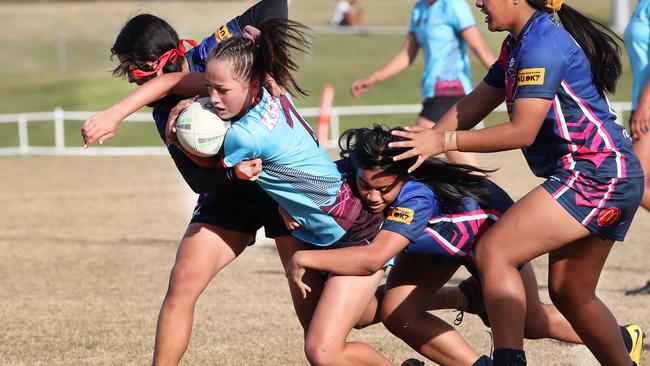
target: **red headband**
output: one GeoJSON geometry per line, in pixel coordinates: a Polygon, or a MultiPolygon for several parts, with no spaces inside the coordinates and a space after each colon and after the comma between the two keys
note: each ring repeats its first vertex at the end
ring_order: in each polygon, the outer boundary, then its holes
{"type": "Polygon", "coordinates": [[[149,71],[143,71],[138,68],[134,68],[130,71],[135,77],[139,78],[156,74],[168,63],[173,63],[177,60],[179,56],[183,56],[185,54],[186,50],[183,43],[186,42],[192,46],[196,46],[197,42],[192,40],[184,39],[180,39],[177,48],[169,50],[162,55],[152,64],[153,70],[149,71]]]}

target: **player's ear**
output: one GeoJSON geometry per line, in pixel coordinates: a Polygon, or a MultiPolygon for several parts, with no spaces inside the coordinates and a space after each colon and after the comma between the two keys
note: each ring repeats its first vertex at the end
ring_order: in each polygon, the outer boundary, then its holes
{"type": "Polygon", "coordinates": [[[262,84],[261,83],[259,80],[252,80],[249,85],[249,87],[254,95],[256,95],[260,90],[262,84]]]}

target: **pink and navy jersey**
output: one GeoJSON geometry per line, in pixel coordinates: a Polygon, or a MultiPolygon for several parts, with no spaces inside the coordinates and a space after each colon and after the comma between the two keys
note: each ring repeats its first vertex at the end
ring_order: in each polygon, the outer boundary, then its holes
{"type": "Polygon", "coordinates": [[[508,112],[512,116],[515,98],[539,98],[553,100],[552,105],[533,144],[522,149],[531,169],[536,176],[548,178],[557,169],[570,170],[593,177],[622,178],[644,176],[626,130],[616,122],[616,116],[607,99],[594,85],[589,62],[583,51],[571,36],[550,13],[537,12],[529,20],[517,40],[510,35],[504,40],[499,58],[490,69],[483,81],[488,85],[505,89],[508,112]]]}
{"type": "Polygon", "coordinates": [[[381,229],[395,232],[407,238],[410,242],[404,250],[405,253],[429,256],[433,262],[446,263],[472,264],[472,260],[469,254],[481,235],[513,204],[512,199],[500,188],[494,183],[487,181],[490,194],[487,204],[482,205],[476,200],[470,197],[465,197],[462,209],[454,213],[446,212],[444,204],[426,184],[414,180],[410,180],[405,183],[396,199],[386,210],[386,218],[381,229]]]}

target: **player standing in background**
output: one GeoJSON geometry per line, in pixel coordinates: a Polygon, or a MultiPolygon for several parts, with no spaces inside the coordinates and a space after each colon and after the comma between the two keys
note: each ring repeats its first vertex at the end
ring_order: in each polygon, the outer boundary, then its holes
{"type": "MultiPolygon", "coordinates": [[[[377,84],[398,74],[408,68],[413,62],[420,48],[424,54],[424,68],[421,81],[421,92],[423,100],[423,106],[417,121],[417,126],[432,127],[449,108],[463,96],[472,90],[471,69],[468,55],[466,51],[468,44],[485,68],[489,68],[496,59],[481,37],[470,8],[464,0],[418,0],[412,9],[409,27],[409,31],[400,51],[385,65],[367,77],[353,81],[351,88],[353,96],[357,98],[377,84]]],[[[452,151],[446,154],[451,161],[478,166],[478,161],[474,155],[452,151]]]]}
{"type": "Polygon", "coordinates": [[[571,324],[573,328],[601,364],[628,366],[639,361],[643,336],[639,329],[629,334],[635,349],[628,354],[613,315],[595,292],[602,269],[615,241],[623,240],[640,202],[643,192],[643,172],[624,128],[616,123],[616,116],[610,107],[605,93],[613,93],[621,71],[620,50],[614,38],[605,32],[606,28],[558,0],[530,0],[514,2],[479,0],[475,3],[486,15],[489,31],[508,31],[499,59],[476,89],[450,109],[433,129],[409,128],[410,132],[393,132],[412,141],[391,143],[391,147],[412,147],[400,159],[418,155],[418,160],[412,170],[428,157],[447,151],[495,152],[521,148],[534,174],[547,180],[513,205],[481,239],[476,251],[476,258],[493,333],[495,349],[493,355],[495,365],[525,365],[523,334],[526,310],[525,293],[518,267],[538,256],[549,253],[549,292],[553,302],[571,324]],[[476,131],[467,131],[505,100],[511,121],[476,131]]]}

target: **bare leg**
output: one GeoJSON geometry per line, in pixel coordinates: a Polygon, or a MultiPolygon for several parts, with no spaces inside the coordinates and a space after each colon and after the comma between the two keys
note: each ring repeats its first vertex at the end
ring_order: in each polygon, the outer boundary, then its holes
{"type": "Polygon", "coordinates": [[[641,202],[641,206],[647,210],[650,210],[650,133],[642,135],[638,140],[633,140],[633,147],[635,152],[641,163],[643,170],[645,174],[645,180],[644,178],[645,188],[644,193],[641,202]]]}
{"type": "Polygon", "coordinates": [[[431,295],[440,289],[456,271],[459,266],[454,264],[444,265],[432,265],[428,258],[421,256],[401,254],[397,259],[397,263],[390,273],[384,300],[381,311],[381,316],[387,329],[405,342],[412,348],[436,363],[447,365],[470,365],[480,357],[454,328],[442,320],[427,312],[431,301],[431,295]]]}
{"type": "MultiPolygon", "coordinates": [[[[380,270],[371,276],[330,276],[321,295],[306,336],[305,347],[306,356],[312,365],[392,365],[391,362],[369,345],[358,342],[347,342],[346,339],[349,333],[366,310],[383,276],[384,271],[380,270]]],[[[308,296],[312,296],[311,292],[308,296]]]]}
{"type": "MultiPolygon", "coordinates": [[[[551,278],[551,286],[557,289],[576,291],[574,295],[561,292],[565,297],[553,296],[554,302],[575,328],[580,326],[577,316],[566,311],[568,307],[583,309],[581,305],[590,306],[589,315],[607,318],[601,322],[594,322],[594,327],[576,330],[582,340],[593,338],[585,343],[597,358],[602,356],[603,350],[608,353],[607,357],[599,360],[602,364],[615,365],[631,365],[615,321],[605,306],[598,299],[599,307],[588,301],[587,291],[596,301],[595,290],[599,275],[611,245],[600,241],[600,247],[591,241],[596,239],[542,188],[538,187],[512,206],[481,238],[476,247],[476,257],[482,281],[485,301],[491,321],[496,349],[523,349],[523,342],[526,307],[526,292],[517,267],[544,253],[561,253],[565,263],[588,264],[583,266],[583,272],[572,272],[571,276],[567,275],[551,278]],[[599,347],[595,346],[602,337],[616,340],[616,345],[602,343],[599,347]],[[586,243],[581,252],[574,249],[574,242],[586,243]],[[561,304],[555,301],[560,299],[565,300],[561,304]]],[[[569,265],[564,265],[564,272],[569,273],[569,265]]]]}
{"type": "Polygon", "coordinates": [[[590,236],[563,247],[549,254],[549,286],[551,298],[558,308],[571,323],[576,332],[602,365],[630,365],[631,361],[625,346],[615,318],[608,308],[597,296],[595,292],[599,277],[608,255],[613,245],[613,240],[604,240],[594,236],[590,236]]]}
{"type": "MultiPolygon", "coordinates": [[[[290,293],[296,314],[306,335],[308,329],[314,312],[318,303],[325,281],[325,277],[318,271],[307,269],[303,279],[304,282],[309,285],[312,291],[306,299],[303,299],[300,290],[288,281],[290,293]]],[[[285,268],[287,263],[296,251],[313,249],[313,247],[306,244],[292,236],[285,236],[280,238],[276,238],[276,245],[283,268],[285,268]]]]}
{"type": "Polygon", "coordinates": [[[468,306],[468,302],[467,298],[460,290],[458,286],[445,285],[433,294],[433,298],[429,307],[429,310],[451,309],[462,310],[466,310],[468,306]]]}
{"type": "Polygon", "coordinates": [[[526,306],[527,310],[526,315],[524,333],[526,339],[535,339],[548,338],[576,344],[582,344],[581,340],[565,317],[559,312],[555,305],[542,303],[539,297],[539,292],[534,270],[530,263],[526,263],[520,271],[526,293],[526,306]]]}
{"type": "MultiPolygon", "coordinates": [[[[532,265],[528,262],[520,271],[525,289],[526,293],[526,316],[524,332],[525,339],[536,339],[549,338],[571,343],[582,344],[582,342],[569,323],[553,304],[546,304],[542,303],[539,297],[539,292],[535,275],[532,265]]],[[[467,298],[461,291],[458,286],[444,286],[434,294],[429,310],[448,309],[466,310],[469,302],[467,298]]]]}
{"type": "Polygon", "coordinates": [[[362,329],[368,326],[376,324],[381,322],[380,314],[380,310],[382,305],[385,293],[386,285],[380,285],[375,291],[375,295],[371,298],[369,303],[359,320],[355,326],[354,325],[355,329],[362,329]]]}
{"type": "MultiPolygon", "coordinates": [[[[448,151],[445,153],[449,161],[460,164],[465,164],[474,166],[479,168],[479,161],[476,154],[472,153],[455,151],[448,151]]],[[[423,127],[432,128],[435,124],[435,122],[421,116],[419,116],[416,122],[417,125],[423,127]]]]}
{"type": "Polygon", "coordinates": [[[187,349],[191,332],[195,303],[202,292],[214,276],[241,253],[253,239],[251,235],[203,224],[190,224],[179,246],[175,263],[171,273],[167,293],[164,299],[159,316],[157,325],[153,359],[153,364],[158,366],[177,365],[187,349]]]}

